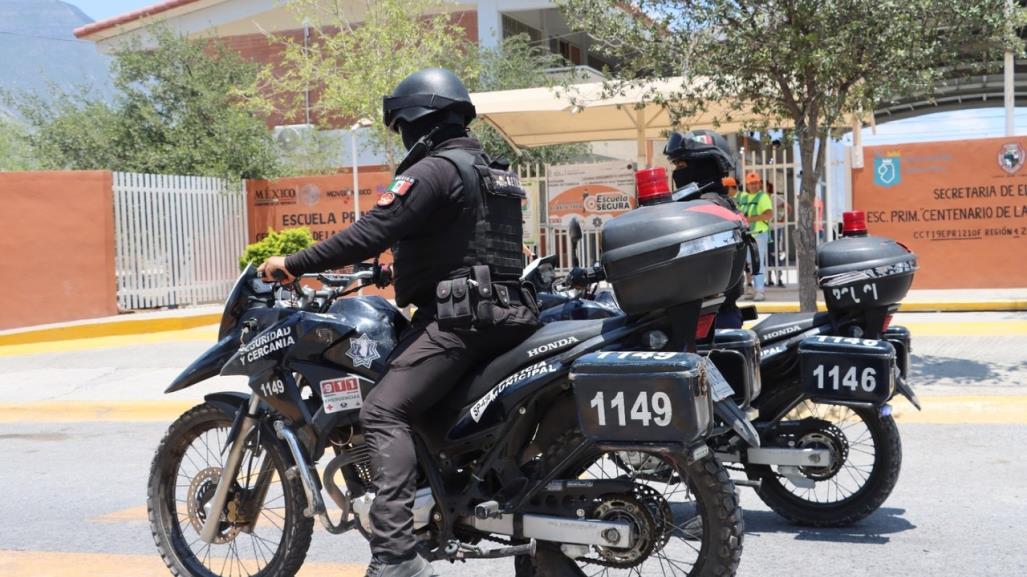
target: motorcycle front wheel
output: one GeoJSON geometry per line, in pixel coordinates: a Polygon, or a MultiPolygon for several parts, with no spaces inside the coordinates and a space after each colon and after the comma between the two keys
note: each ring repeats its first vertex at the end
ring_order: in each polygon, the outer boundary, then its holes
{"type": "Polygon", "coordinates": [[[293,577],[303,563],[311,540],[313,520],[304,516],[305,498],[299,479],[288,480],[285,474],[289,461],[288,455],[268,435],[256,430],[243,440],[246,446],[242,464],[230,491],[224,511],[219,512],[219,530],[212,543],[205,542],[199,535],[208,515],[213,514],[206,506],[212,498],[228,453],[224,445],[233,419],[207,402],[186,412],[171,425],[154,456],[149,477],[147,506],[151,532],[163,560],[173,575],[187,577],[224,577],[241,574],[253,577],[293,577]]]}
{"type": "MultiPolygon", "coordinates": [[[[900,435],[893,417],[879,408],[857,408],[817,403],[807,399],[801,402],[787,413],[781,421],[798,421],[810,419],[829,424],[793,440],[796,447],[826,449],[831,452],[833,463],[830,467],[798,467],[806,486],[798,485],[773,467],[765,465],[745,465],[748,478],[762,480],[757,492],[763,502],[781,516],[799,525],[822,527],[846,527],[864,519],[882,506],[896,485],[901,467],[902,455],[900,435]]],[[[765,414],[775,414],[786,405],[769,403],[765,414]]]]}

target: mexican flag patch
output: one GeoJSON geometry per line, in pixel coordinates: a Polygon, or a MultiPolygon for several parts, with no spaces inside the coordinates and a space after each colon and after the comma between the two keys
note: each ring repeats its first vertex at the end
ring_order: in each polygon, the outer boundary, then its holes
{"type": "Polygon", "coordinates": [[[405,195],[413,186],[416,182],[416,179],[406,176],[397,176],[389,186],[386,191],[401,197],[405,195]]]}

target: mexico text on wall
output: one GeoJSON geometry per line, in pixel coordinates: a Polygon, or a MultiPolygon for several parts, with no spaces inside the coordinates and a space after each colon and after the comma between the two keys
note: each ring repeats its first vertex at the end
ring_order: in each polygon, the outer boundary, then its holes
{"type": "Polygon", "coordinates": [[[865,168],[853,170],[853,207],[866,212],[870,234],[894,238],[917,253],[920,267],[913,288],[995,288],[1027,286],[1027,269],[1017,265],[1027,243],[1027,137],[867,147],[864,153],[865,168]]]}
{"type": "MultiPolygon", "coordinates": [[[[305,226],[310,229],[316,241],[322,241],[351,225],[359,214],[372,210],[379,196],[392,181],[392,176],[388,171],[379,169],[369,170],[361,169],[358,173],[360,193],[358,203],[354,203],[352,174],[343,174],[284,178],[272,180],[250,180],[246,182],[247,194],[249,242],[255,242],[266,236],[268,229],[280,230],[305,226]]],[[[392,297],[391,288],[384,291],[369,288],[364,294],[379,294],[392,297]]],[[[386,252],[382,257],[382,263],[391,262],[391,253],[386,252]]]]}

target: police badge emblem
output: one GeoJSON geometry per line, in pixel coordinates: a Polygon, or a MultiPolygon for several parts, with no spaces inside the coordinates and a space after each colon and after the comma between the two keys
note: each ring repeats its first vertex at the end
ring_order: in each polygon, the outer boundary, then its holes
{"type": "Polygon", "coordinates": [[[350,343],[350,347],[347,354],[353,361],[354,367],[362,367],[371,368],[372,362],[381,357],[377,350],[377,342],[371,339],[365,334],[356,339],[351,339],[350,343]]]}
{"type": "Polygon", "coordinates": [[[1016,173],[1023,167],[1025,160],[1025,152],[1020,143],[1011,143],[1003,145],[998,155],[998,164],[1006,173],[1011,175],[1016,173]]]}

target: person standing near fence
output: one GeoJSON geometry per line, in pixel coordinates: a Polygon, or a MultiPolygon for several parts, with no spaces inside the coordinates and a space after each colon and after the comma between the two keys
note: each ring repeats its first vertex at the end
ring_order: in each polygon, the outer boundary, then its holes
{"type": "Polygon", "coordinates": [[[768,257],[764,259],[770,267],[767,277],[772,287],[775,283],[774,278],[774,272],[776,269],[776,286],[784,288],[784,268],[788,263],[787,235],[786,233],[788,217],[791,211],[791,206],[788,202],[783,188],[775,189],[769,181],[765,187],[768,194],[773,198],[775,218],[770,225],[771,229],[768,245],[768,257]]]}
{"type": "MultiPolygon", "coordinates": [[[[759,249],[759,259],[758,274],[753,275],[754,292],[746,294],[743,298],[755,301],[765,301],[765,284],[768,243],[769,222],[773,217],[773,207],[770,197],[762,189],[762,180],[759,174],[750,171],[745,177],[745,191],[738,194],[735,199],[740,212],[745,216],[750,223],[750,232],[756,238],[759,249]]],[[[755,266],[750,262],[750,267],[755,266]]]]}

